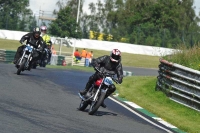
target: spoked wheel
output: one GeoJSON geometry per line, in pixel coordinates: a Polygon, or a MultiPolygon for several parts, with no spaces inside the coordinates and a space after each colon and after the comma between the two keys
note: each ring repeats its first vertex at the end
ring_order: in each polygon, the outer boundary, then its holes
{"type": "Polygon", "coordinates": [[[79,106],[79,110],[82,111],[83,111],[87,108],[88,104],[89,103],[83,100],[81,100],[81,102],[79,106]]]}
{"type": "Polygon", "coordinates": [[[23,58],[25,59],[22,59],[22,61],[19,67],[18,66],[17,75],[20,75],[21,71],[25,70],[24,69],[25,64],[27,60],[28,59],[23,58]]]}
{"type": "Polygon", "coordinates": [[[90,108],[89,109],[89,113],[88,111],[89,115],[93,115],[98,109],[101,105],[104,100],[105,95],[106,94],[101,92],[101,94],[97,101],[93,101],[91,104],[90,108]]]}
{"type": "Polygon", "coordinates": [[[97,110],[99,108],[95,109],[96,107],[97,102],[93,101],[90,106],[89,110],[88,114],[89,112],[89,115],[93,115],[97,110]]]}

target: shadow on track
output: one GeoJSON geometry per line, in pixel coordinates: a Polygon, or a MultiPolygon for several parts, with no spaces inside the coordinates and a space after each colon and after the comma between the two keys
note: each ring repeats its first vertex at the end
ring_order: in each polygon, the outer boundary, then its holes
{"type": "MultiPolygon", "coordinates": [[[[117,116],[117,114],[115,113],[103,111],[97,111],[97,113],[96,111],[94,115],[90,115],[93,116],[107,116],[105,115],[113,116],[117,116]]],[[[86,110],[80,112],[83,112],[88,113],[88,110],[90,109],[86,109],[86,110]]],[[[78,109],[77,107],[77,110],[78,111],[81,111],[79,110],[78,109]]]]}

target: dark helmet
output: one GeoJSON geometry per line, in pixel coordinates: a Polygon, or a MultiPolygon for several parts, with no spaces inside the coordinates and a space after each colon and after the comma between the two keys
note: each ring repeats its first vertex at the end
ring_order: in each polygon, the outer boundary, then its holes
{"type": "Polygon", "coordinates": [[[111,51],[110,60],[113,62],[119,62],[121,59],[121,54],[120,50],[116,49],[114,49],[111,51]]]}
{"type": "Polygon", "coordinates": [[[39,38],[39,37],[41,33],[41,31],[39,27],[35,27],[33,30],[33,33],[35,38],[39,38]]]}

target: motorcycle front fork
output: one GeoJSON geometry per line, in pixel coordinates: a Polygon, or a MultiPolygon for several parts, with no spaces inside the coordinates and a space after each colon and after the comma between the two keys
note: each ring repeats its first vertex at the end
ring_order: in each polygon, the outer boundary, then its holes
{"type": "Polygon", "coordinates": [[[107,92],[107,89],[103,90],[105,89],[99,89],[101,88],[97,89],[97,90],[93,99],[93,101],[97,101],[98,99],[98,94],[101,93],[102,92],[105,93],[107,92]],[[100,92],[100,91],[101,91],[101,92],[100,92]]]}

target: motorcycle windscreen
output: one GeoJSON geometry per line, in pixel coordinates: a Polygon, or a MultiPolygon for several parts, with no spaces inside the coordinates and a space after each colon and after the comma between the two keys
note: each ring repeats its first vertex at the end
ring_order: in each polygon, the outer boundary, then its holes
{"type": "Polygon", "coordinates": [[[104,80],[104,84],[108,85],[108,86],[113,84],[112,78],[110,77],[106,77],[104,80]]]}

